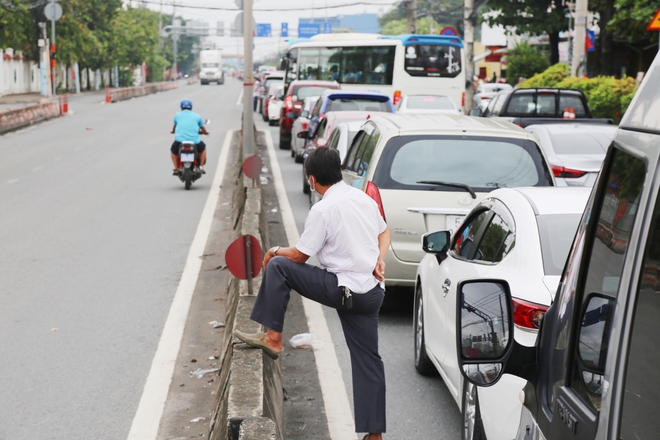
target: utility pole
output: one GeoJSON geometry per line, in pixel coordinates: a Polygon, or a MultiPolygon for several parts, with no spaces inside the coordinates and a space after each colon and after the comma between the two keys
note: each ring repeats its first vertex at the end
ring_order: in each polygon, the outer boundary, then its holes
{"type": "Polygon", "coordinates": [[[416,34],[417,32],[416,24],[417,14],[417,0],[406,0],[406,32],[410,34],[416,34]]]}
{"type": "Polygon", "coordinates": [[[172,25],[173,25],[172,29],[173,51],[173,64],[172,69],[175,80],[179,80],[178,79],[177,52],[178,46],[179,33],[181,25],[181,20],[177,20],[175,15],[176,7],[176,2],[173,2],[172,25]]]}
{"type": "Polygon", "coordinates": [[[473,97],[474,93],[473,78],[475,73],[474,60],[474,23],[475,7],[474,0],[465,0],[464,17],[464,39],[466,58],[466,75],[467,81],[465,93],[464,113],[468,115],[473,106],[473,97]]]}
{"type": "Polygon", "coordinates": [[[571,72],[572,76],[577,76],[579,67],[584,60],[587,17],[587,12],[588,0],[576,0],[575,5],[575,22],[573,42],[573,46],[571,68],[571,72]]]}
{"type": "Polygon", "coordinates": [[[243,35],[244,39],[243,92],[243,150],[244,158],[254,155],[254,145],[253,101],[252,96],[254,84],[253,63],[253,30],[254,26],[253,21],[253,0],[243,0],[243,35]]]}

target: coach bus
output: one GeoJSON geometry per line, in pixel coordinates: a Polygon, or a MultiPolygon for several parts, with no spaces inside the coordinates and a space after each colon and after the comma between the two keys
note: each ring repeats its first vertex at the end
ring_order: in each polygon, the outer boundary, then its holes
{"type": "Polygon", "coordinates": [[[466,82],[465,53],[462,40],[456,36],[418,35],[384,36],[376,34],[320,34],[310,38],[294,41],[283,59],[281,68],[286,72],[284,83],[288,84],[295,79],[335,80],[340,83],[343,90],[376,92],[389,95],[395,105],[403,95],[428,94],[445,95],[451,97],[457,106],[463,108],[466,82]]]}

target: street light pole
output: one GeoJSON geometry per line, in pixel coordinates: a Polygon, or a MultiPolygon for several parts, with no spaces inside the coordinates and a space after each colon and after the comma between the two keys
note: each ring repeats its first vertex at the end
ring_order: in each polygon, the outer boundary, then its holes
{"type": "Polygon", "coordinates": [[[243,0],[243,23],[244,48],[243,81],[243,147],[244,159],[253,155],[255,147],[254,138],[253,109],[252,96],[254,84],[253,65],[253,25],[252,21],[253,13],[253,0],[243,0]]]}
{"type": "MultiPolygon", "coordinates": [[[[51,22],[51,39],[52,57],[51,61],[52,67],[52,84],[53,94],[54,98],[57,94],[56,92],[57,86],[57,70],[56,53],[56,49],[55,16],[53,15],[51,22]]],[[[50,0],[50,2],[54,4],[56,0],[50,0]]]]}
{"type": "Polygon", "coordinates": [[[576,0],[575,5],[575,24],[573,40],[573,49],[571,67],[572,76],[577,76],[580,66],[584,59],[587,17],[588,0],[576,0]]]}

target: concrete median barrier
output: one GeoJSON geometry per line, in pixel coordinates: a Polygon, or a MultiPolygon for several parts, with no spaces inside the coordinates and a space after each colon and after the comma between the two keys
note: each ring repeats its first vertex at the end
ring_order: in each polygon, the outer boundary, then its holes
{"type": "Polygon", "coordinates": [[[53,100],[39,103],[20,108],[0,111],[0,134],[20,129],[36,123],[60,116],[60,104],[57,100],[53,100]]]}
{"type": "MultiPolygon", "coordinates": [[[[253,280],[253,294],[248,293],[247,281],[231,277],[228,288],[226,328],[222,351],[217,393],[218,399],[209,434],[209,440],[250,440],[283,439],[283,398],[282,375],[279,359],[275,361],[264,355],[262,351],[248,347],[232,335],[235,328],[252,333],[263,329],[260,325],[250,320],[249,316],[262,278],[261,274],[253,280]]],[[[234,198],[234,215],[237,235],[250,234],[258,238],[263,249],[269,249],[269,244],[267,223],[263,214],[261,189],[257,180],[249,179],[241,174],[243,182],[234,198]]],[[[237,136],[232,148],[241,148],[243,137],[237,136]]]]}
{"type": "Polygon", "coordinates": [[[143,86],[112,89],[108,88],[106,90],[106,103],[112,103],[136,97],[144,96],[155,93],[178,88],[178,81],[165,81],[167,82],[150,83],[143,86]]]}

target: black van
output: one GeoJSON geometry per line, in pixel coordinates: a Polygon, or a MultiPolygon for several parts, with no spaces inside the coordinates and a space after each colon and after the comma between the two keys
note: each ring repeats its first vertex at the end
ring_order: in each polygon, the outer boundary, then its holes
{"type": "Polygon", "coordinates": [[[654,62],[623,119],[608,153],[576,234],[554,302],[545,316],[535,347],[523,347],[514,341],[510,291],[504,280],[464,280],[460,286],[457,313],[457,340],[462,372],[467,381],[479,386],[493,385],[505,373],[513,374],[529,381],[520,395],[523,406],[517,439],[652,439],[660,435],[660,196],[660,56],[654,62]]]}

